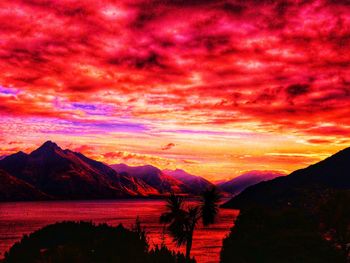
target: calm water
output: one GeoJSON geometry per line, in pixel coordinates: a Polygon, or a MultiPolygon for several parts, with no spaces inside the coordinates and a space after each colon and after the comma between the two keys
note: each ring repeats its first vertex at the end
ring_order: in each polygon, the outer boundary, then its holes
{"type": "MultiPolygon", "coordinates": [[[[148,233],[150,244],[159,244],[160,242],[163,226],[159,224],[159,216],[164,210],[165,202],[162,200],[114,200],[112,201],[69,201],[47,202],[28,202],[0,203],[0,259],[4,256],[5,251],[21,238],[23,234],[28,234],[44,226],[58,221],[69,220],[81,220],[92,221],[98,223],[107,223],[114,226],[120,223],[127,227],[131,227],[134,223],[137,216],[139,216],[148,233]]],[[[237,210],[220,209],[219,216],[217,224],[207,228],[198,227],[195,232],[192,253],[196,258],[198,263],[218,262],[223,237],[225,237],[238,213],[237,210]]],[[[184,252],[184,247],[176,248],[172,242],[170,237],[166,236],[165,242],[168,247],[184,252]]]]}

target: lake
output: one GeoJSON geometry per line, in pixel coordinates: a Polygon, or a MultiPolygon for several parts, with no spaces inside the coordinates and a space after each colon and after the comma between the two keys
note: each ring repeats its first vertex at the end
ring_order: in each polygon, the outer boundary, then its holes
{"type": "MultiPolygon", "coordinates": [[[[39,202],[24,202],[0,203],[0,259],[4,254],[15,242],[20,240],[23,234],[28,234],[46,225],[54,223],[58,221],[72,220],[77,221],[92,221],[96,223],[105,223],[115,226],[121,223],[126,227],[130,228],[135,222],[136,217],[139,216],[142,224],[146,229],[149,239],[151,245],[160,244],[162,239],[163,225],[159,223],[159,217],[165,208],[165,200],[104,200],[102,201],[61,201],[39,202]]],[[[233,225],[234,220],[238,214],[238,210],[220,209],[217,223],[209,227],[203,228],[200,224],[194,232],[192,255],[196,257],[198,263],[211,263],[218,262],[223,238],[228,234],[229,230],[233,225]]],[[[179,250],[184,252],[184,247],[177,248],[171,241],[171,237],[165,235],[165,243],[169,248],[179,250]]],[[[190,205],[196,202],[191,200],[190,205]]]]}

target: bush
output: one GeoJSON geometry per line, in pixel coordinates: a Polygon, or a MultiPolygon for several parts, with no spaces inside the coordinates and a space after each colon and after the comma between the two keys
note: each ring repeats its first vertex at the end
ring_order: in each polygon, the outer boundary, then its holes
{"type": "Polygon", "coordinates": [[[183,256],[174,253],[165,248],[148,251],[149,246],[143,232],[129,230],[120,225],[116,227],[112,227],[105,224],[97,225],[87,222],[63,222],[50,225],[32,233],[28,236],[24,236],[21,241],[17,243],[6,253],[4,263],[64,263],[68,262],[77,263],[130,263],[177,262],[181,263],[183,256]],[[164,255],[167,255],[167,261],[163,261],[164,255]]]}

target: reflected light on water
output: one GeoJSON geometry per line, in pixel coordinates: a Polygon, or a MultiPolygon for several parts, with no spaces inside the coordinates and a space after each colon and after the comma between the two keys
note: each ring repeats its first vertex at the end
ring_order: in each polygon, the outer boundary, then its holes
{"type": "MultiPolygon", "coordinates": [[[[129,228],[134,224],[137,216],[140,218],[142,225],[146,228],[151,246],[162,243],[163,226],[159,222],[159,215],[165,211],[165,200],[114,200],[112,201],[68,201],[46,202],[26,202],[0,203],[0,257],[3,257],[5,252],[17,241],[19,241],[23,234],[28,234],[46,225],[61,221],[73,220],[76,221],[92,221],[96,223],[106,223],[115,226],[121,223],[125,226],[129,228]]],[[[192,255],[196,257],[198,263],[218,262],[223,238],[228,234],[229,230],[233,225],[234,220],[238,214],[238,210],[220,209],[217,223],[209,227],[204,228],[200,225],[195,229],[193,242],[192,255]]],[[[165,244],[170,248],[184,252],[184,247],[176,247],[169,236],[165,235],[165,244]]]]}

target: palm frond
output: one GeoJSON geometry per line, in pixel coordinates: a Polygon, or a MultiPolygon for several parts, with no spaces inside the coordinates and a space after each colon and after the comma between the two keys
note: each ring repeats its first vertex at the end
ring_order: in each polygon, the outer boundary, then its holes
{"type": "Polygon", "coordinates": [[[181,210],[183,207],[183,197],[179,196],[178,196],[172,193],[167,199],[166,202],[167,202],[166,206],[169,211],[173,211],[175,212],[181,210]]]}
{"type": "Polygon", "coordinates": [[[188,220],[190,223],[190,228],[194,228],[196,225],[201,216],[201,212],[199,207],[197,206],[193,206],[188,208],[188,220]]]}
{"type": "Polygon", "coordinates": [[[169,223],[173,220],[174,216],[172,212],[165,212],[161,214],[160,219],[160,223],[165,224],[169,223]]]}
{"type": "Polygon", "coordinates": [[[187,239],[188,235],[188,227],[189,223],[188,218],[188,212],[183,209],[183,198],[172,193],[167,199],[167,203],[166,205],[167,211],[163,213],[160,217],[160,222],[168,225],[167,228],[168,231],[173,238],[174,242],[179,246],[185,243],[187,239]]]}
{"type": "Polygon", "coordinates": [[[214,223],[218,213],[219,208],[219,204],[221,197],[220,193],[217,191],[216,187],[212,187],[204,192],[202,195],[201,206],[201,214],[204,227],[205,226],[209,225],[214,223]]]}

